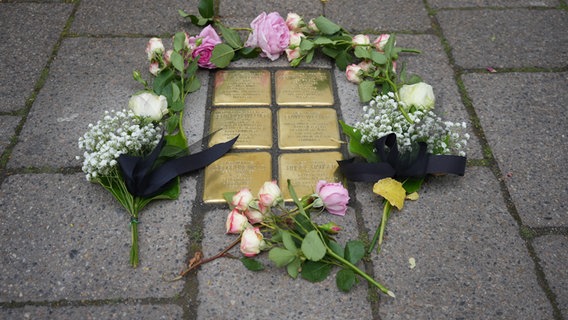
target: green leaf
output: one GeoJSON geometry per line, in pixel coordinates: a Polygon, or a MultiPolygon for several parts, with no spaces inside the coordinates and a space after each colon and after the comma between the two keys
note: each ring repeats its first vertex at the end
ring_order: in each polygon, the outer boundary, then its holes
{"type": "Polygon", "coordinates": [[[353,264],[355,264],[359,262],[365,254],[365,249],[364,245],[361,241],[357,240],[351,240],[346,244],[345,249],[345,258],[353,264]]]}
{"type": "Polygon", "coordinates": [[[305,62],[309,64],[310,63],[312,62],[314,55],[315,51],[313,50],[312,50],[308,52],[305,58],[305,62]]]}
{"type": "Polygon", "coordinates": [[[212,52],[210,61],[218,68],[224,68],[228,66],[232,60],[234,56],[234,51],[232,47],[226,44],[222,43],[216,45],[212,52]]]}
{"type": "Polygon", "coordinates": [[[313,49],[314,48],[314,44],[312,41],[305,39],[307,38],[302,38],[301,40],[300,47],[301,51],[309,51],[313,49]]]}
{"type": "Polygon", "coordinates": [[[287,265],[293,261],[296,257],[296,254],[290,251],[280,247],[273,247],[269,252],[269,259],[275,263],[277,267],[283,267],[287,265]]]}
{"type": "Polygon", "coordinates": [[[333,241],[329,241],[328,245],[332,251],[338,255],[343,258],[344,256],[344,251],[343,247],[338,244],[337,242],[333,241]]]}
{"type": "Polygon", "coordinates": [[[174,82],[171,83],[172,93],[172,100],[174,103],[178,101],[180,101],[181,98],[180,93],[181,93],[180,89],[176,83],[174,82]]]}
{"type": "Polygon", "coordinates": [[[259,49],[258,51],[257,48],[253,47],[244,47],[238,51],[241,57],[242,56],[244,58],[254,58],[258,57],[259,53],[259,49]]]}
{"type": "Polygon", "coordinates": [[[177,113],[170,117],[169,117],[166,123],[166,130],[168,133],[172,133],[173,132],[177,129],[178,121],[179,121],[177,113]]]}
{"type": "Polygon", "coordinates": [[[348,125],[344,122],[340,120],[340,123],[342,130],[349,138],[349,151],[354,154],[358,155],[364,158],[368,163],[374,163],[378,162],[377,155],[373,152],[374,146],[370,143],[361,144],[361,139],[362,137],[360,132],[354,130],[354,128],[348,125]]]}
{"type": "Polygon", "coordinates": [[[181,51],[183,48],[186,37],[184,32],[179,32],[174,35],[174,51],[177,52],[181,51]]]}
{"type": "Polygon", "coordinates": [[[260,262],[254,259],[249,258],[245,257],[242,257],[240,260],[247,269],[253,271],[260,271],[265,269],[264,265],[260,262]]]}
{"type": "Polygon", "coordinates": [[[175,69],[181,72],[185,71],[184,70],[184,61],[182,57],[178,52],[174,51],[173,50],[170,57],[172,65],[176,68],[175,69]]]}
{"type": "Polygon", "coordinates": [[[166,69],[161,72],[156,77],[153,82],[153,91],[158,95],[162,94],[162,92],[165,86],[170,83],[170,81],[174,78],[175,74],[173,70],[171,69],[166,69]]]}
{"type": "Polygon", "coordinates": [[[201,0],[198,5],[198,10],[202,17],[207,18],[213,18],[215,13],[214,10],[214,1],[212,0],[201,0]]]}
{"type": "Polygon", "coordinates": [[[282,241],[286,249],[292,252],[296,252],[297,250],[297,248],[293,239],[290,233],[290,232],[283,230],[281,232],[282,237],[282,241]]]}
{"type": "Polygon", "coordinates": [[[304,254],[306,258],[312,261],[319,261],[325,256],[326,252],[326,248],[324,244],[319,236],[318,232],[315,230],[311,230],[313,231],[308,232],[301,244],[301,249],[304,254]]]}
{"type": "Polygon", "coordinates": [[[314,44],[317,45],[322,45],[335,44],[335,41],[332,40],[326,37],[319,37],[315,39],[314,40],[314,44]]]}
{"type": "Polygon", "coordinates": [[[339,54],[342,51],[331,47],[327,47],[327,46],[322,48],[322,53],[323,53],[331,58],[335,59],[339,54]]]}
{"type": "Polygon", "coordinates": [[[233,196],[238,192],[225,192],[224,194],[223,192],[223,197],[228,204],[231,204],[233,196]]]}
{"type": "Polygon", "coordinates": [[[315,17],[314,22],[319,30],[324,34],[331,35],[336,33],[341,30],[341,27],[323,16],[320,16],[316,18],[315,17]]]}
{"type": "Polygon", "coordinates": [[[193,78],[189,79],[188,80],[185,84],[185,91],[189,93],[195,92],[201,88],[201,84],[200,80],[196,77],[191,77],[193,78]]]}
{"type": "Polygon", "coordinates": [[[190,15],[186,13],[186,12],[180,9],[179,8],[178,13],[182,18],[186,18],[190,16],[190,15]]]}
{"type": "Polygon", "coordinates": [[[412,192],[417,192],[420,188],[424,180],[424,178],[409,178],[403,182],[403,187],[405,190],[407,194],[414,193],[412,192]]]}
{"type": "Polygon", "coordinates": [[[355,272],[349,269],[341,269],[336,275],[336,284],[339,289],[344,292],[349,292],[356,282],[356,276],[355,272]]]}
{"type": "Polygon", "coordinates": [[[373,99],[373,94],[375,90],[375,83],[372,81],[366,80],[359,83],[358,88],[358,92],[360,100],[362,103],[368,102],[373,99]]]}
{"type": "Polygon", "coordinates": [[[354,50],[354,53],[357,58],[366,59],[371,59],[371,55],[372,55],[370,48],[365,46],[356,46],[354,50]]]}
{"type": "Polygon", "coordinates": [[[286,266],[287,267],[287,271],[290,276],[295,279],[298,275],[301,269],[302,261],[300,258],[296,257],[293,261],[286,266]]]}
{"type": "Polygon", "coordinates": [[[303,278],[311,282],[319,282],[325,280],[329,275],[333,265],[327,263],[311,261],[306,261],[302,266],[301,274],[303,278]]]}
{"type": "Polygon", "coordinates": [[[223,38],[228,45],[235,49],[239,49],[243,47],[243,43],[242,40],[239,35],[235,30],[228,28],[221,24],[216,24],[216,25],[219,29],[221,33],[223,38]]]}
{"type": "Polygon", "coordinates": [[[352,58],[353,59],[351,55],[345,51],[340,51],[336,57],[335,60],[335,62],[337,66],[340,70],[344,71],[348,65],[352,62],[352,58]]]}
{"type": "Polygon", "coordinates": [[[371,54],[371,58],[375,63],[383,65],[387,63],[387,58],[384,54],[377,51],[372,51],[371,54]]]}

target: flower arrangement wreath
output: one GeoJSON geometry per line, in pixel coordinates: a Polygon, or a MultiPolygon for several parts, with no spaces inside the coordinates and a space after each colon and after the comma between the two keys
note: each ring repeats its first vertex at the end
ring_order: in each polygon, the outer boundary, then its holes
{"type": "Polygon", "coordinates": [[[292,67],[311,62],[317,51],[332,59],[340,70],[344,70],[348,81],[357,84],[360,101],[364,103],[362,120],[352,125],[340,121],[341,128],[349,140],[349,150],[356,158],[338,161],[340,171],[348,180],[373,182],[373,192],[383,197],[383,211],[380,223],[369,246],[358,240],[352,240],[341,246],[333,237],[342,229],[335,223],[318,224],[311,215],[325,211],[340,216],[345,215],[349,198],[348,191],[341,183],[317,182],[314,193],[298,198],[290,181],[287,185],[295,206],[292,210],[286,206],[276,180],[266,182],[255,196],[247,187],[224,196],[231,209],[226,220],[226,233],[239,235],[225,250],[210,258],[204,258],[198,251],[176,280],[205,263],[227,255],[229,250],[239,244],[243,263],[249,270],[263,270],[265,265],[253,258],[262,251],[268,251],[268,257],[277,267],[284,267],[292,278],[301,277],[313,282],[326,279],[334,265],[341,268],[336,275],[336,284],[341,291],[349,291],[361,277],[384,293],[394,297],[394,293],[357,267],[360,260],[381,245],[386,225],[393,208],[402,210],[405,199],[416,200],[424,178],[429,174],[448,174],[464,175],[466,162],[465,150],[469,136],[465,131],[466,124],[444,121],[434,113],[435,99],[432,87],[415,75],[407,76],[404,67],[396,64],[401,52],[420,53],[414,49],[397,47],[394,35],[382,34],[372,41],[368,35],[361,34],[353,35],[337,24],[322,16],[307,21],[295,13],[288,13],[286,20],[276,12],[262,13],[252,21],[249,28],[232,28],[226,26],[216,17],[213,0],[201,0],[198,5],[199,15],[190,15],[179,9],[180,15],[203,29],[196,37],[180,31],[173,36],[173,49],[166,50],[160,38],[150,38],[146,50],[150,64],[149,71],[154,77],[151,85],[135,70],[132,76],[145,88],[131,97],[128,111],[108,112],[79,139],[79,146],[83,151],[83,169],[89,180],[100,184],[114,195],[130,214],[132,230],[131,265],[138,266],[137,226],[140,210],[150,201],[158,199],[175,199],[179,194],[179,175],[202,168],[228,152],[238,137],[195,154],[189,154],[181,120],[187,95],[199,89],[201,85],[195,74],[198,68],[214,69],[228,67],[233,60],[261,57],[274,61],[284,54],[292,67]],[[245,42],[240,36],[243,31],[247,33],[245,42]]]}

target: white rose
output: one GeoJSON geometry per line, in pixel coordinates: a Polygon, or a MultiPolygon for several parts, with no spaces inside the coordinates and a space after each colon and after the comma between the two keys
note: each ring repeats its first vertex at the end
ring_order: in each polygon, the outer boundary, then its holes
{"type": "Polygon", "coordinates": [[[149,92],[142,92],[132,96],[129,101],[129,107],[136,115],[141,116],[148,117],[155,121],[161,120],[163,116],[168,112],[167,107],[167,101],[166,97],[161,95],[159,96],[153,93],[149,92]]]}
{"type": "Polygon", "coordinates": [[[432,110],[435,104],[435,98],[432,86],[429,85],[423,82],[421,82],[411,85],[404,85],[399,89],[399,93],[400,101],[404,102],[409,109],[412,105],[419,110],[425,111],[432,110]]]}
{"type": "Polygon", "coordinates": [[[146,51],[147,54],[150,61],[155,58],[156,55],[162,54],[165,50],[164,46],[161,39],[160,38],[156,38],[154,37],[149,40],[147,44],[146,51]]]}

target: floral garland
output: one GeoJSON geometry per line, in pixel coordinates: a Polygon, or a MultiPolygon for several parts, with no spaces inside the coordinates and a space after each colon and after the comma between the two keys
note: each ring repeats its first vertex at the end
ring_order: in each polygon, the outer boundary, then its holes
{"type": "MultiPolygon", "coordinates": [[[[136,158],[136,163],[145,163],[142,173],[155,171],[172,160],[187,155],[187,143],[181,123],[186,95],[199,89],[200,84],[195,74],[199,67],[209,69],[224,68],[237,59],[262,57],[274,61],[284,54],[292,67],[311,62],[318,51],[332,59],[340,70],[344,70],[348,81],[357,84],[360,101],[367,104],[363,109],[363,120],[352,125],[340,121],[343,132],[349,139],[349,151],[359,158],[339,161],[339,168],[348,180],[374,182],[373,191],[383,198],[383,215],[370,246],[366,248],[360,240],[350,240],[343,247],[332,237],[342,229],[333,222],[321,225],[314,221],[311,214],[325,211],[340,216],[345,214],[349,198],[347,190],[339,183],[318,182],[313,194],[298,198],[290,181],[288,187],[296,208],[290,209],[283,202],[280,189],[275,181],[266,182],[255,197],[248,188],[224,196],[230,208],[226,223],[226,234],[239,234],[238,238],[219,254],[206,259],[198,251],[176,280],[205,263],[227,255],[228,250],[240,243],[243,264],[250,270],[261,270],[265,266],[253,258],[265,250],[275,266],[284,267],[292,278],[300,276],[310,281],[321,281],[329,275],[333,265],[342,268],[335,277],[339,290],[350,291],[359,276],[386,294],[394,297],[393,293],[356,266],[365,255],[371,253],[378,242],[380,248],[388,219],[394,207],[401,210],[406,199],[416,200],[424,178],[429,174],[464,174],[468,134],[464,133],[465,123],[445,122],[434,114],[435,98],[432,87],[415,75],[407,76],[403,66],[398,70],[397,60],[401,52],[420,53],[414,49],[397,47],[395,35],[381,34],[373,42],[367,34],[353,35],[340,26],[322,16],[307,21],[295,13],[289,13],[285,19],[276,12],[262,13],[252,21],[249,28],[231,28],[222,24],[215,14],[213,0],[200,0],[198,7],[199,15],[191,15],[179,10],[180,15],[203,29],[196,37],[180,31],[173,36],[173,49],[166,50],[160,38],[150,38],[146,51],[150,63],[149,72],[155,77],[150,85],[136,70],[132,77],[144,86],[144,91],[133,96],[129,104],[130,111],[119,112],[113,117],[109,114],[80,139],[79,146],[85,151],[83,168],[89,181],[98,182],[115,196],[131,215],[133,242],[131,260],[133,266],[138,265],[136,225],[140,209],[154,199],[175,199],[179,193],[179,179],[173,177],[149,193],[132,192],[134,184],[144,191],[150,183],[145,180],[132,182],[127,178],[139,175],[139,170],[128,174],[130,165],[123,158],[136,158]],[[241,40],[240,30],[249,32],[246,41],[241,40]],[[157,138],[157,128],[163,128],[163,139],[157,138]]],[[[214,153],[219,157],[231,148],[234,138],[214,153]]]]}

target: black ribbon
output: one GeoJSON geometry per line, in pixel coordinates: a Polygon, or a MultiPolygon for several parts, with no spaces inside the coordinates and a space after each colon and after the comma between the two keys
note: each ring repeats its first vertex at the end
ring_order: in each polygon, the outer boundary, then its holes
{"type": "Polygon", "coordinates": [[[152,197],[162,192],[168,187],[170,182],[178,176],[186,173],[200,169],[212,163],[221,157],[231,149],[238,136],[226,142],[217,144],[209,148],[197,153],[184,156],[167,161],[154,169],[154,164],[166,142],[163,137],[153,151],[146,157],[129,156],[124,154],[119,156],[117,160],[128,190],[132,195],[140,197],[152,197]]]}
{"type": "Polygon", "coordinates": [[[398,150],[396,139],[396,134],[392,133],[382,137],[374,142],[375,152],[380,162],[376,163],[367,163],[355,162],[354,158],[338,161],[340,171],[348,179],[353,181],[374,182],[387,177],[398,178],[422,178],[429,174],[454,174],[463,176],[465,172],[466,161],[466,157],[449,155],[434,155],[427,152],[427,144],[423,142],[418,143],[418,151],[411,155],[409,154],[402,155],[398,150]]]}

